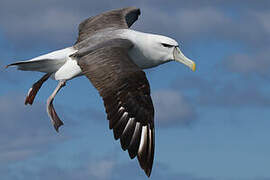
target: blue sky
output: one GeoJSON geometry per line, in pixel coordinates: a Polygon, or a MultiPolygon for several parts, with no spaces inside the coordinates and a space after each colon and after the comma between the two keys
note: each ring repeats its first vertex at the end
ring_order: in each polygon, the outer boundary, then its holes
{"type": "MultiPolygon", "coordinates": [[[[174,180],[178,179],[193,180],[270,180],[270,145],[269,141],[270,113],[270,67],[270,5],[269,1],[237,0],[188,1],[174,0],[167,2],[160,0],[138,1],[108,0],[91,1],[51,0],[37,2],[33,0],[2,0],[0,8],[0,67],[18,60],[25,60],[55,50],[70,46],[75,42],[77,35],[77,26],[84,19],[107,10],[129,6],[141,7],[142,14],[132,28],[137,30],[171,36],[180,43],[182,51],[197,63],[197,72],[192,72],[182,65],[172,62],[146,71],[151,88],[156,115],[156,154],[151,179],[160,180],[174,180]]],[[[24,98],[28,90],[43,74],[33,72],[20,72],[13,68],[8,69],[0,68],[0,87],[0,174],[5,180],[48,179],[80,179],[109,180],[129,178],[134,179],[147,179],[136,160],[130,160],[127,153],[122,151],[118,141],[114,141],[112,132],[109,130],[102,101],[97,92],[84,76],[68,82],[55,99],[55,107],[65,125],[60,128],[60,133],[55,132],[46,113],[46,100],[58,83],[50,80],[44,84],[32,106],[24,106],[24,98]]]]}

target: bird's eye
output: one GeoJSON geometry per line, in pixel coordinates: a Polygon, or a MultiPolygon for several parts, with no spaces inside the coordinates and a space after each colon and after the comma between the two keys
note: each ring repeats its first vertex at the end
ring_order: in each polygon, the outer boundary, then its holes
{"type": "Polygon", "coordinates": [[[160,44],[163,46],[169,48],[174,47],[174,46],[169,44],[163,43],[160,44]]]}

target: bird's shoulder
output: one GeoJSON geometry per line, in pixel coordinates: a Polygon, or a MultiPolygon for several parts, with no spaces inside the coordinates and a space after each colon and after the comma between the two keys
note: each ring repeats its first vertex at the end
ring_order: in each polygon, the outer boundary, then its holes
{"type": "Polygon", "coordinates": [[[80,23],[78,30],[79,30],[79,35],[77,40],[75,44],[76,44],[84,40],[98,32],[104,29],[109,28],[119,29],[124,28],[128,28],[137,20],[139,15],[140,15],[140,9],[139,9],[135,7],[128,7],[126,8],[118,9],[102,13],[96,16],[92,17],[89,18],[80,23]]]}

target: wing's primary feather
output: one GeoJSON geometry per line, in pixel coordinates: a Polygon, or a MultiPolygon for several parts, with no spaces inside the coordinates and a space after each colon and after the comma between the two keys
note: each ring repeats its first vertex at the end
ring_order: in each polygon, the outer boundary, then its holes
{"type": "Polygon", "coordinates": [[[144,72],[136,65],[132,61],[128,55],[128,49],[134,45],[128,40],[120,39],[116,39],[114,43],[109,42],[107,47],[106,45],[95,50],[88,51],[88,54],[84,53],[77,56],[78,63],[81,68],[83,73],[92,83],[96,87],[103,99],[110,126],[114,132],[115,139],[120,139],[121,145],[123,150],[128,150],[130,157],[133,158],[137,156],[140,165],[148,176],[150,176],[153,163],[154,153],[154,109],[150,94],[150,88],[144,72]]]}

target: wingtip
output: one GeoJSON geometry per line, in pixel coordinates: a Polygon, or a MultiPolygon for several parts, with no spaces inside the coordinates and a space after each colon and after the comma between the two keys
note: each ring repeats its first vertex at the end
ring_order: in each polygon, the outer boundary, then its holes
{"type": "Polygon", "coordinates": [[[150,178],[152,170],[152,168],[148,168],[150,169],[146,169],[144,170],[146,175],[147,175],[148,178],[150,178]]]}
{"type": "Polygon", "coordinates": [[[150,178],[152,170],[153,164],[154,163],[148,162],[148,165],[147,163],[146,167],[143,168],[144,171],[148,178],[150,178]]]}

